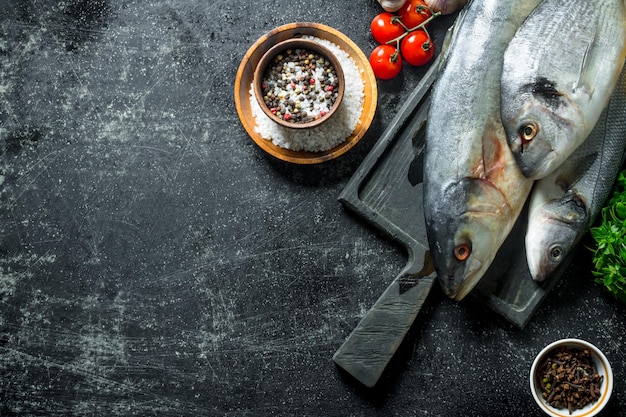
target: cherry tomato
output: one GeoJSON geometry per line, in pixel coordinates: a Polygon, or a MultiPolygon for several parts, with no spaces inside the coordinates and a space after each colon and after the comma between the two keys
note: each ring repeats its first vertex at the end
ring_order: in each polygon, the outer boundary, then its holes
{"type": "Polygon", "coordinates": [[[370,64],[376,77],[385,80],[393,78],[400,73],[402,66],[402,60],[399,51],[394,46],[388,45],[380,45],[372,51],[369,60],[370,64]]]}
{"type": "Polygon", "coordinates": [[[391,13],[387,12],[382,12],[374,17],[370,26],[373,37],[380,44],[384,44],[402,35],[405,31],[405,30],[400,23],[396,21],[398,17],[391,13]]]}
{"type": "Polygon", "coordinates": [[[407,0],[403,6],[397,12],[403,24],[409,29],[414,28],[422,23],[430,17],[431,17],[431,11],[423,0],[407,0]]]}
{"type": "Polygon", "coordinates": [[[426,31],[418,29],[410,33],[402,39],[400,47],[401,53],[403,57],[409,65],[419,66],[424,65],[430,61],[433,57],[435,48],[433,43],[426,31]]]}

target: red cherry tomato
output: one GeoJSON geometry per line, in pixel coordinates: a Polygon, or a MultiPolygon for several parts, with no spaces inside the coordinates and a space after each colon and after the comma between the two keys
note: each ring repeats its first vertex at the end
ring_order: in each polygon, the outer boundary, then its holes
{"type": "Polygon", "coordinates": [[[411,65],[418,66],[424,65],[430,61],[433,58],[435,49],[434,45],[428,34],[423,30],[417,30],[410,33],[402,39],[400,47],[401,53],[406,62],[411,65]]]}
{"type": "Polygon", "coordinates": [[[408,29],[412,29],[421,24],[431,16],[431,11],[423,0],[408,0],[397,12],[402,22],[408,29]]]}
{"type": "Polygon", "coordinates": [[[372,51],[369,60],[370,64],[376,77],[385,80],[393,78],[400,73],[402,66],[402,60],[399,51],[394,46],[388,45],[380,45],[372,51]]]}
{"type": "Polygon", "coordinates": [[[391,13],[387,12],[382,12],[374,17],[371,23],[371,31],[374,38],[379,44],[384,44],[402,35],[405,31],[401,24],[397,21],[398,17],[391,13]]]}

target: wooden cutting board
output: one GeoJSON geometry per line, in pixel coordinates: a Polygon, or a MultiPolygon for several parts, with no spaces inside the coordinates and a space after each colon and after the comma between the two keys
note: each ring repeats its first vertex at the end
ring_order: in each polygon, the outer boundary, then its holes
{"type": "MultiPolygon", "coordinates": [[[[428,261],[428,247],[423,209],[422,182],[423,174],[423,159],[430,88],[436,77],[439,64],[435,61],[340,195],[339,200],[349,209],[355,212],[369,225],[378,229],[405,247],[408,252],[408,262],[332,358],[336,363],[366,386],[373,387],[414,321],[432,286],[438,284],[435,273],[428,261]]],[[[569,264],[572,256],[546,281],[539,283],[532,279],[526,263],[523,235],[527,224],[525,209],[514,228],[498,253],[491,267],[470,295],[489,307],[520,328],[526,325],[569,264]]]]}

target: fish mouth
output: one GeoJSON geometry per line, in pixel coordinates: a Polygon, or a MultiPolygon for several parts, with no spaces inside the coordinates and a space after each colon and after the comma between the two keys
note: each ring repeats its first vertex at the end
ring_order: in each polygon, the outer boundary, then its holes
{"type": "MultiPolygon", "coordinates": [[[[480,264],[476,265],[475,258],[472,254],[465,261],[460,261],[453,255],[457,242],[454,238],[460,226],[455,225],[448,221],[442,221],[428,228],[429,246],[433,262],[439,283],[445,295],[450,298],[460,300],[467,294],[473,285],[470,281],[475,281],[471,277],[473,272],[480,268],[480,264]]],[[[472,246],[472,241],[469,239],[465,241],[470,249],[472,246]]]]}
{"type": "Polygon", "coordinates": [[[446,296],[457,301],[461,301],[476,286],[483,274],[476,274],[482,267],[482,262],[478,260],[474,259],[464,268],[460,268],[450,275],[438,275],[441,288],[446,296]]]}
{"type": "Polygon", "coordinates": [[[530,274],[533,280],[538,282],[542,282],[552,275],[553,273],[561,264],[565,255],[566,250],[564,246],[558,243],[555,243],[539,252],[536,252],[536,255],[527,256],[527,262],[530,274]],[[558,257],[551,255],[551,251],[559,250],[558,257]]]}
{"type": "Polygon", "coordinates": [[[550,228],[550,233],[546,232],[542,235],[526,235],[525,240],[528,267],[534,281],[542,282],[553,274],[580,239],[581,235],[578,231],[583,230],[582,225],[587,221],[586,205],[578,206],[576,195],[564,203],[560,200],[552,201],[552,206],[556,205],[572,208],[561,212],[552,210],[552,215],[545,218],[543,224],[550,228]]]}
{"type": "Polygon", "coordinates": [[[538,249],[534,243],[527,239],[526,245],[527,247],[526,254],[527,252],[527,265],[531,276],[534,281],[541,282],[545,280],[547,276],[549,276],[554,268],[549,263],[543,251],[539,247],[538,249]]]}

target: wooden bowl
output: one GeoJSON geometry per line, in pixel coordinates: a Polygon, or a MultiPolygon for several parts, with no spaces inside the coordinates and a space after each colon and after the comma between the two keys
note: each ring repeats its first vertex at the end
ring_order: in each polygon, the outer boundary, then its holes
{"type": "Polygon", "coordinates": [[[267,117],[279,124],[288,128],[299,129],[306,129],[316,127],[320,125],[329,119],[335,114],[341,103],[344,94],[345,82],[341,63],[331,51],[318,42],[309,39],[299,38],[293,38],[279,43],[268,50],[262,57],[256,67],[253,80],[255,95],[260,107],[267,117]],[[273,113],[264,101],[263,96],[263,87],[262,87],[267,69],[275,58],[279,55],[284,54],[289,50],[295,50],[301,48],[316,53],[330,62],[338,79],[336,100],[325,115],[316,119],[305,122],[299,122],[287,121],[273,113]]]}
{"type": "MultiPolygon", "coordinates": [[[[249,49],[244,56],[239,66],[235,80],[234,94],[236,108],[242,125],[254,142],[263,150],[274,157],[288,162],[300,164],[315,164],[334,159],[343,154],[356,145],[365,134],[371,124],[375,114],[377,102],[377,87],[376,80],[367,58],[355,43],[344,34],[331,27],[316,23],[301,22],[287,24],[270,31],[257,40],[249,49]],[[254,76],[254,72],[261,58],[271,47],[284,40],[307,36],[312,36],[332,42],[348,54],[354,61],[359,71],[364,87],[364,96],[361,114],[358,122],[351,135],[347,137],[345,141],[326,151],[318,152],[297,151],[283,148],[262,137],[256,130],[257,124],[252,110],[251,99],[251,88],[254,76]]],[[[344,94],[344,105],[346,99],[344,94]]]]}

